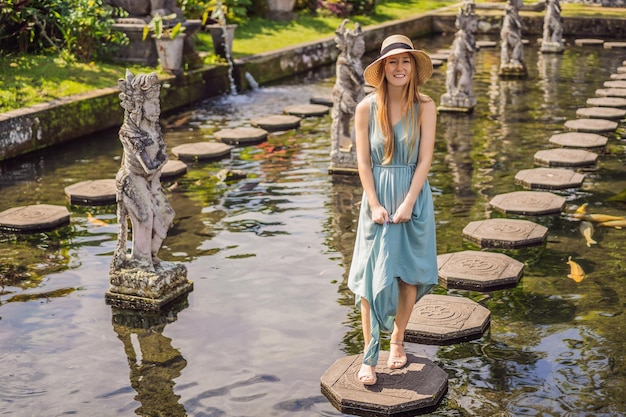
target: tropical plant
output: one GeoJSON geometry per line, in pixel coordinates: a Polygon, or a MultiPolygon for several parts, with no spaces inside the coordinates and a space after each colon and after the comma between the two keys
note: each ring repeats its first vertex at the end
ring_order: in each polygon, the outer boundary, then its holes
{"type": "Polygon", "coordinates": [[[176,23],[174,26],[170,27],[170,21],[176,18],[176,14],[172,14],[164,16],[157,13],[143,29],[143,41],[147,38],[148,34],[152,31],[155,38],[160,39],[166,37],[173,40],[179,36],[185,29],[181,22],[176,23]]]}

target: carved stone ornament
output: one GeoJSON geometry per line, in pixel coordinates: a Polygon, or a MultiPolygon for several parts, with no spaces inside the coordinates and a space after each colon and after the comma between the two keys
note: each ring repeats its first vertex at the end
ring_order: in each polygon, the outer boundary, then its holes
{"type": "Polygon", "coordinates": [[[522,27],[521,19],[519,13],[519,9],[522,5],[522,0],[509,0],[506,10],[500,35],[501,39],[501,60],[499,74],[503,76],[516,77],[525,77],[527,74],[527,69],[525,64],[523,50],[522,27]]]}

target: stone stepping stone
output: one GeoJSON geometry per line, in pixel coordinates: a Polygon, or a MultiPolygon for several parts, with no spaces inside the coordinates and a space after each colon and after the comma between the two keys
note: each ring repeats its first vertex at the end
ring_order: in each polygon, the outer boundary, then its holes
{"type": "Polygon", "coordinates": [[[193,143],[190,143],[177,146],[172,149],[172,153],[181,160],[200,161],[215,160],[230,156],[232,146],[223,143],[213,142],[197,142],[193,143]]]}
{"type": "Polygon", "coordinates": [[[322,393],[336,409],[345,414],[369,416],[401,416],[421,414],[435,410],[448,389],[448,374],[430,360],[407,353],[408,365],[401,369],[393,370],[386,367],[389,351],[381,351],[376,369],[377,383],[371,386],[365,386],[358,380],[357,375],[363,360],[363,355],[355,355],[339,358],[331,366],[320,378],[321,388],[322,393]]]}
{"type": "Polygon", "coordinates": [[[478,251],[463,251],[452,253],[437,256],[439,276],[439,284],[445,288],[452,289],[461,289],[473,291],[487,291],[515,287],[523,275],[524,264],[504,254],[498,253],[478,251]]]}
{"type": "Polygon", "coordinates": [[[577,118],[590,118],[597,119],[616,120],[620,120],[626,116],[626,109],[615,108],[609,107],[589,107],[577,109],[576,114],[577,118]]]}
{"type": "Polygon", "coordinates": [[[616,69],[616,71],[618,74],[622,74],[626,73],[626,66],[621,66],[616,69]]]}
{"type": "Polygon", "coordinates": [[[479,48],[489,48],[498,46],[496,41],[476,41],[476,46],[479,48]]]}
{"type": "Polygon", "coordinates": [[[298,128],[300,126],[301,118],[297,116],[291,115],[272,115],[258,118],[252,120],[252,124],[255,126],[270,132],[289,130],[298,128]]]}
{"type": "Polygon", "coordinates": [[[626,80],[626,73],[619,73],[615,74],[611,74],[610,77],[613,80],[626,80]]]}
{"type": "Polygon", "coordinates": [[[186,173],[188,166],[182,161],[173,159],[169,159],[163,167],[161,171],[161,180],[173,178],[186,173]]]}
{"type": "Polygon", "coordinates": [[[604,44],[604,40],[600,39],[588,38],[580,38],[582,39],[577,39],[574,41],[576,45],[581,46],[600,46],[604,44]]]}
{"type": "Polygon", "coordinates": [[[489,203],[490,207],[499,212],[506,214],[535,215],[535,216],[560,214],[565,206],[566,200],[565,198],[549,192],[535,191],[516,191],[510,193],[500,194],[493,197],[489,203]]]}
{"type": "Polygon", "coordinates": [[[431,54],[429,54],[429,56],[431,59],[431,60],[435,59],[441,61],[447,61],[449,57],[449,54],[435,53],[431,54]]]}
{"type": "Polygon", "coordinates": [[[626,42],[614,41],[608,41],[604,43],[603,46],[606,49],[611,49],[616,48],[614,49],[621,48],[626,48],[626,42]]]}
{"type": "Polygon", "coordinates": [[[591,98],[587,99],[586,104],[592,106],[600,107],[621,108],[626,108],[626,98],[612,97],[600,97],[596,98],[591,98]]]}
{"type": "Polygon", "coordinates": [[[580,148],[599,149],[604,150],[608,141],[607,137],[595,133],[573,132],[567,132],[565,133],[557,134],[550,137],[549,142],[563,147],[580,148]]]}
{"type": "Polygon", "coordinates": [[[529,189],[545,189],[558,190],[574,188],[581,188],[585,175],[571,170],[560,168],[535,168],[533,169],[520,170],[515,177],[515,183],[529,189]]]}
{"type": "Polygon", "coordinates": [[[527,220],[495,218],[479,221],[474,221],[469,223],[463,230],[463,237],[472,242],[478,244],[481,248],[504,249],[514,249],[542,245],[545,241],[548,231],[546,227],[527,220]]]}
{"type": "Polygon", "coordinates": [[[431,60],[433,67],[433,68],[437,68],[442,66],[445,62],[444,60],[438,59],[431,59],[431,60]]]}
{"type": "Polygon", "coordinates": [[[601,97],[617,97],[626,98],[626,88],[610,88],[606,89],[597,89],[595,92],[596,96],[601,97]]]}
{"type": "Polygon", "coordinates": [[[452,49],[446,48],[442,49],[437,49],[436,52],[438,54],[444,54],[449,56],[452,52],[452,49]]]}
{"type": "Polygon", "coordinates": [[[490,311],[474,301],[464,297],[458,297],[445,295],[427,294],[414,305],[405,333],[405,341],[431,345],[446,345],[480,338],[490,325],[490,311]]]}
{"type": "Polygon", "coordinates": [[[310,103],[313,104],[317,104],[324,105],[329,107],[333,107],[334,103],[331,95],[327,96],[314,96],[310,98],[310,103]]]}
{"type": "Polygon", "coordinates": [[[214,133],[214,137],[222,142],[230,145],[241,146],[256,144],[266,141],[268,136],[268,131],[260,128],[252,127],[238,127],[231,129],[224,129],[214,133]]]}
{"type": "Polygon", "coordinates": [[[613,132],[618,128],[618,123],[613,121],[601,119],[591,119],[587,118],[583,119],[570,120],[566,121],[564,125],[568,130],[573,131],[592,133],[600,133],[613,132]]]}
{"type": "Polygon", "coordinates": [[[32,232],[50,230],[68,224],[70,219],[70,214],[66,207],[56,205],[39,204],[33,205],[16,207],[0,212],[0,230],[11,232],[32,232]]]}
{"type": "Polygon", "coordinates": [[[566,148],[558,148],[554,149],[550,149],[537,151],[534,155],[534,161],[537,165],[549,167],[579,167],[592,166],[596,164],[598,156],[597,154],[586,150],[566,148]]]}
{"type": "Polygon", "coordinates": [[[626,80],[611,80],[609,81],[605,81],[603,84],[604,87],[609,88],[626,88],[626,80]]]}
{"type": "Polygon", "coordinates": [[[283,111],[285,114],[297,116],[302,117],[320,117],[325,115],[329,113],[329,107],[325,105],[317,104],[297,104],[295,105],[291,105],[284,108],[283,111]]]}
{"type": "Polygon", "coordinates": [[[114,204],[116,201],[117,188],[115,179],[101,179],[97,180],[89,180],[76,183],[69,186],[65,187],[64,191],[70,202],[70,204],[77,205],[101,205],[114,204]]]}

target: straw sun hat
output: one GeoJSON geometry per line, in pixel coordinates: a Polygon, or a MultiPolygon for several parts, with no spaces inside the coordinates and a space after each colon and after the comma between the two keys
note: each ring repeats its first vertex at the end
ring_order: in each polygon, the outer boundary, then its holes
{"type": "Polygon", "coordinates": [[[379,85],[384,75],[384,62],[385,58],[395,55],[409,52],[415,58],[417,65],[414,69],[417,73],[417,79],[418,85],[424,84],[431,76],[433,71],[433,67],[431,59],[425,52],[414,49],[412,41],[407,37],[403,35],[391,35],[384,40],[381,46],[380,56],[364,70],[364,77],[366,82],[370,85],[375,87],[379,85]]]}

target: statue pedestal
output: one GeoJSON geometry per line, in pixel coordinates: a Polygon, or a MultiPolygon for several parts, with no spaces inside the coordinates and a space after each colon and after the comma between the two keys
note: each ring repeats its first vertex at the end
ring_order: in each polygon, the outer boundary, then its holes
{"type": "Polygon", "coordinates": [[[438,108],[439,111],[455,112],[459,112],[468,113],[473,111],[473,109],[476,105],[476,96],[460,95],[454,95],[447,93],[441,96],[441,104],[438,108]]]}
{"type": "Polygon", "coordinates": [[[514,64],[508,63],[510,64],[505,64],[501,65],[499,71],[499,75],[504,77],[519,78],[523,78],[528,76],[527,68],[522,64],[514,64]]]}
{"type": "Polygon", "coordinates": [[[557,42],[550,42],[542,41],[541,45],[540,50],[543,53],[563,53],[564,49],[563,43],[557,42]]]}
{"type": "Polygon", "coordinates": [[[152,272],[142,267],[121,268],[110,272],[110,289],[105,295],[106,303],[119,308],[137,310],[158,311],[168,304],[182,295],[192,291],[193,283],[186,278],[187,270],[183,264],[166,262],[162,261],[152,272]]]}
{"type": "Polygon", "coordinates": [[[358,169],[355,151],[345,152],[340,151],[335,153],[331,153],[331,163],[329,169],[329,174],[337,174],[358,175],[358,169]]]}

